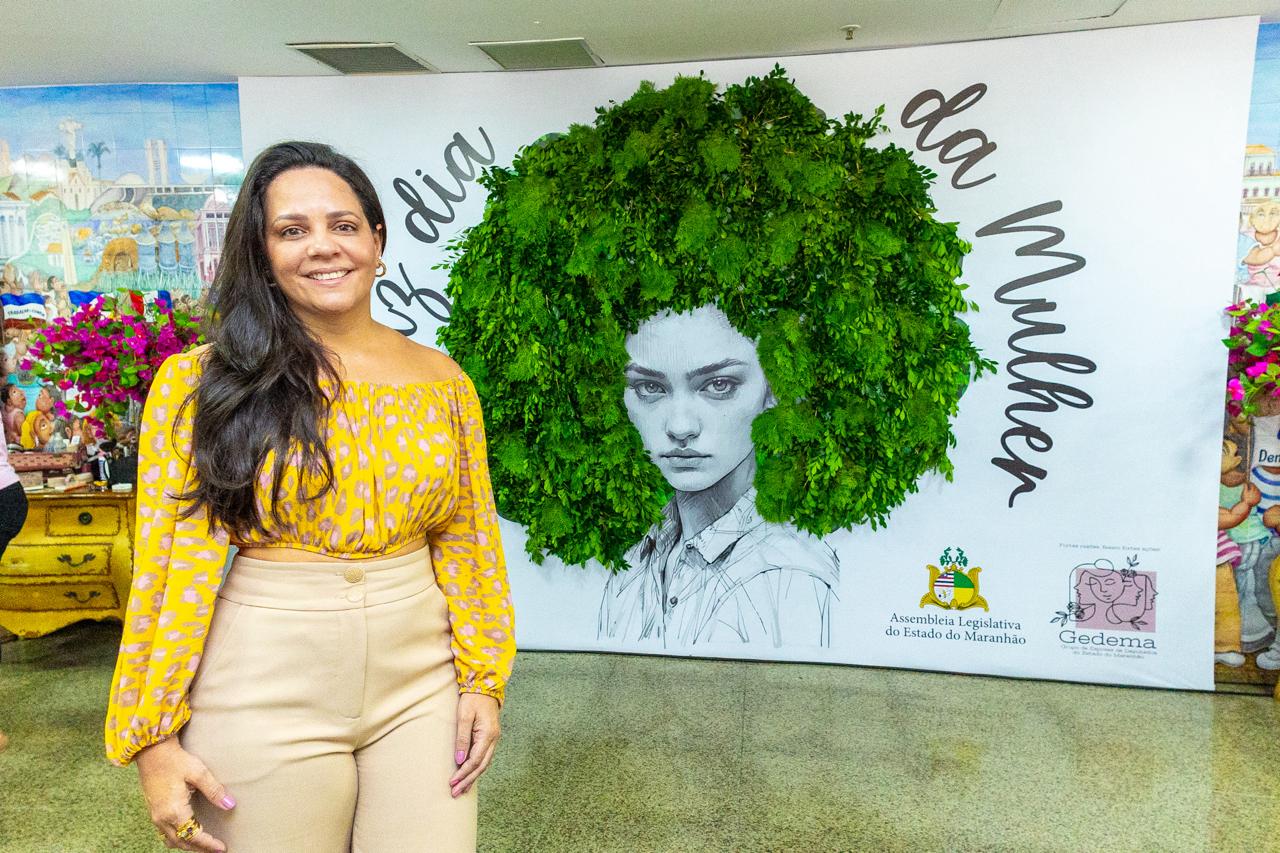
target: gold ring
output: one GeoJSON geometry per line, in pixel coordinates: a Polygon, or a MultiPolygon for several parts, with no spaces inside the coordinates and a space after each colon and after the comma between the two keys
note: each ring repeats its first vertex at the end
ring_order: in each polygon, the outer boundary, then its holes
{"type": "Polygon", "coordinates": [[[176,827],[175,832],[177,838],[183,841],[190,841],[202,831],[202,826],[194,816],[183,823],[176,827]]]}

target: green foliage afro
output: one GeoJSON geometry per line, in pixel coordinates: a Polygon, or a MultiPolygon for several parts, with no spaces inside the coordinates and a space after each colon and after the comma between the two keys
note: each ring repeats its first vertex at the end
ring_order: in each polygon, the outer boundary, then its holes
{"type": "Polygon", "coordinates": [[[626,102],[599,109],[593,126],[577,125],[523,149],[510,168],[493,168],[481,178],[489,193],[483,220],[455,240],[448,290],[454,309],[438,339],[472,376],[484,406],[490,438],[491,472],[500,513],[528,527],[528,551],[539,562],[547,551],[574,565],[595,558],[613,570],[626,566],[622,556],[658,518],[672,491],[647,454],[624,409],[625,337],[656,312],[716,304],[742,334],[758,341],[759,359],[778,403],[753,421],[759,514],[820,535],[861,523],[882,524],[928,470],[950,475],[951,419],[968,380],[995,367],[976,350],[959,315],[970,307],[957,280],[967,246],[953,224],[935,221],[928,187],[934,176],[897,146],[870,147],[883,113],[829,120],[777,69],[719,92],[704,77],[682,77],[662,91],[645,82],[626,102]]]}

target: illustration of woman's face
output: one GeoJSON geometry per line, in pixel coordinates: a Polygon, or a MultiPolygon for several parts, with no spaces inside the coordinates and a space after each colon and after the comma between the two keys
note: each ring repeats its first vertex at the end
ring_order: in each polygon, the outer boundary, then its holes
{"type": "Polygon", "coordinates": [[[1280,205],[1273,202],[1265,202],[1253,210],[1249,217],[1250,225],[1258,232],[1271,232],[1280,228],[1280,205]]]}
{"type": "Polygon", "coordinates": [[[725,314],[712,304],[684,314],[659,313],[644,322],[625,344],[631,362],[627,365],[625,401],[628,416],[638,430],[647,453],[673,487],[684,492],[702,491],[716,484],[754,452],[750,429],[753,419],[773,402],[753,342],[734,329],[725,314]]]}
{"type": "Polygon", "coordinates": [[[1132,585],[1126,583],[1122,575],[1118,572],[1100,572],[1089,574],[1087,584],[1095,599],[1104,603],[1112,603],[1118,601],[1132,585]]]}

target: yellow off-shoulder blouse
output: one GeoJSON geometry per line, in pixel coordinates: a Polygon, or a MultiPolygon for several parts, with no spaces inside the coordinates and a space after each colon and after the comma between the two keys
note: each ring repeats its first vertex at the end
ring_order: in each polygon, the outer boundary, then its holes
{"type": "MultiPolygon", "coordinates": [[[[377,557],[426,537],[437,583],[447,599],[459,691],[481,693],[501,700],[515,654],[513,614],[487,462],[485,434],[479,402],[470,379],[463,373],[453,379],[396,386],[346,381],[331,408],[327,439],[335,470],[334,488],[313,502],[299,499],[297,472],[287,472],[281,493],[283,526],[273,524],[265,511],[269,536],[243,547],[288,547],[350,558],[377,557]]],[[[228,533],[212,527],[203,511],[182,520],[183,505],[173,496],[191,490],[195,472],[190,465],[191,409],[178,413],[199,380],[201,349],[168,358],[155,376],[143,415],[137,474],[137,518],[132,589],[105,722],[107,756],[115,764],[126,765],[140,749],[178,733],[190,716],[186,693],[198,668],[229,551],[228,533]]],[[[270,490],[269,473],[265,470],[258,487],[259,507],[265,507],[270,490]]]]}

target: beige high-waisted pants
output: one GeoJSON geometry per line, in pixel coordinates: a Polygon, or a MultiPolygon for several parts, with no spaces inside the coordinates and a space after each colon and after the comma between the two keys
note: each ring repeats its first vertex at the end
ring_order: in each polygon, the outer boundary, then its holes
{"type": "Polygon", "coordinates": [[[232,812],[219,811],[197,794],[192,798],[198,820],[233,853],[407,853],[418,851],[475,851],[477,818],[476,789],[454,800],[447,782],[456,769],[453,755],[458,698],[445,599],[434,580],[428,549],[390,558],[343,563],[283,563],[235,557],[218,597],[206,649],[190,691],[191,719],[180,735],[182,746],[205,762],[238,802],[232,812]]]}

